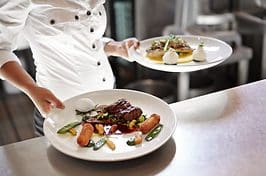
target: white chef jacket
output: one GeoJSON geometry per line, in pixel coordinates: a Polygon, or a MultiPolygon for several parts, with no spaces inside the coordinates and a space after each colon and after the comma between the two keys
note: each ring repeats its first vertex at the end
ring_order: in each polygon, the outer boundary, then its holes
{"type": "Polygon", "coordinates": [[[114,82],[114,77],[106,55],[103,49],[105,42],[102,37],[105,31],[106,25],[106,13],[103,5],[106,0],[0,0],[0,67],[8,61],[19,61],[12,52],[16,47],[16,40],[18,35],[23,32],[30,45],[33,54],[34,62],[36,66],[36,78],[37,84],[52,91],[59,99],[64,100],[73,96],[86,92],[96,90],[113,88],[114,82]]]}

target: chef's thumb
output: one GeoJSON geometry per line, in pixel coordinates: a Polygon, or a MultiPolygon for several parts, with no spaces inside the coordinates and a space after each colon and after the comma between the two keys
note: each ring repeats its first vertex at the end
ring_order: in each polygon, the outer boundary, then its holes
{"type": "Polygon", "coordinates": [[[138,42],[137,40],[134,44],[134,48],[137,49],[139,48],[140,44],[139,40],[138,42]]]}

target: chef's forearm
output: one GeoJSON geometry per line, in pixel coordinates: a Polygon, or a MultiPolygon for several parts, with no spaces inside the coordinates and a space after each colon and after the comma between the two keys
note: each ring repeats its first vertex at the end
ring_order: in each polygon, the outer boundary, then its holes
{"type": "Polygon", "coordinates": [[[12,61],[5,63],[0,69],[0,75],[9,82],[13,85],[21,90],[25,93],[27,94],[29,93],[31,88],[35,86],[37,86],[35,82],[31,77],[18,63],[14,61],[12,61]]]}

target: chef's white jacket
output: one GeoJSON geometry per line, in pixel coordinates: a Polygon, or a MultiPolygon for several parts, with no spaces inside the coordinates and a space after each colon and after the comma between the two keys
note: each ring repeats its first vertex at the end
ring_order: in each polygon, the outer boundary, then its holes
{"type": "Polygon", "coordinates": [[[106,25],[106,13],[103,5],[105,0],[0,0],[0,67],[7,62],[20,60],[11,52],[16,49],[16,41],[17,37],[20,33],[24,33],[24,35],[29,42],[33,54],[34,62],[36,66],[36,78],[37,84],[50,90],[59,98],[63,100],[85,92],[96,90],[113,88],[114,82],[114,77],[106,55],[103,49],[105,41],[102,37],[105,31],[106,25]]]}

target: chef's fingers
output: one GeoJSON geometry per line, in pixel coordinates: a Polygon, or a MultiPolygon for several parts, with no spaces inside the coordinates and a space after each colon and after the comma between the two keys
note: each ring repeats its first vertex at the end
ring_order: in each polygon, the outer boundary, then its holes
{"type": "Polygon", "coordinates": [[[131,41],[132,43],[132,47],[133,45],[135,49],[139,48],[140,44],[140,43],[136,38],[132,38],[131,41]]]}
{"type": "Polygon", "coordinates": [[[135,37],[132,42],[133,42],[133,45],[135,49],[139,48],[140,44],[140,43],[135,37]]]}
{"type": "Polygon", "coordinates": [[[136,49],[138,48],[140,44],[138,40],[135,38],[129,38],[125,40],[125,44],[127,49],[128,49],[132,46],[134,46],[135,50],[136,49]]]}
{"type": "Polygon", "coordinates": [[[51,103],[47,101],[48,102],[44,102],[42,106],[41,113],[43,116],[47,116],[45,115],[48,114],[50,112],[52,108],[51,103]]]}
{"type": "Polygon", "coordinates": [[[49,113],[51,112],[52,108],[51,103],[47,101],[42,101],[44,102],[38,102],[40,103],[36,104],[36,106],[40,113],[43,118],[46,118],[49,113]]]}
{"type": "Polygon", "coordinates": [[[139,40],[138,42],[137,40],[134,44],[135,49],[139,48],[140,44],[139,40]]]}
{"type": "Polygon", "coordinates": [[[51,96],[47,97],[47,99],[51,104],[53,108],[53,106],[60,109],[64,109],[65,106],[64,105],[60,100],[53,95],[49,95],[51,96]]]}

